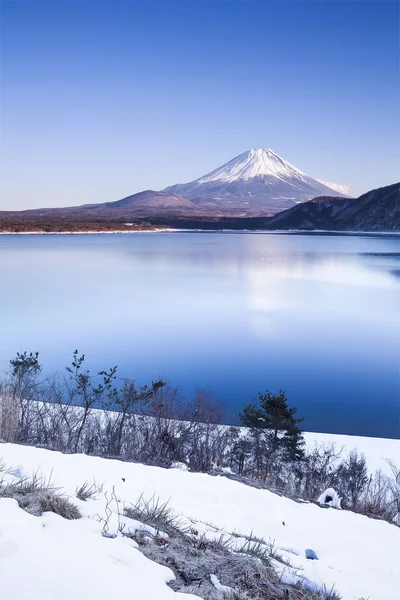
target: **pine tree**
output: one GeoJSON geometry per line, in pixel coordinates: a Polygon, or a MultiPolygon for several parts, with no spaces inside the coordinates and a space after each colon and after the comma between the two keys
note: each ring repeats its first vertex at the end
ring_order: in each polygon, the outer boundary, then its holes
{"type": "Polygon", "coordinates": [[[303,419],[295,417],[297,410],[288,406],[286,394],[282,390],[276,395],[267,390],[264,394],[259,393],[257,400],[246,406],[240,416],[242,425],[251,429],[255,437],[259,440],[262,433],[263,449],[266,463],[264,468],[268,474],[280,460],[289,461],[299,461],[304,455],[304,441],[302,432],[298,425],[303,419]]]}

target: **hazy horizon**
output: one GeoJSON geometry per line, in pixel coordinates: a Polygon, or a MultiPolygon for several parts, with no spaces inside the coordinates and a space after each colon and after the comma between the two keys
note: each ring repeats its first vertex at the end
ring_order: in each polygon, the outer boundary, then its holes
{"type": "Polygon", "coordinates": [[[341,186],[351,197],[399,181],[399,3],[394,1],[326,2],[112,2],[82,1],[50,3],[38,0],[33,3],[5,1],[2,7],[2,112],[2,166],[0,211],[86,204],[116,200],[146,189],[156,190],[198,178],[253,147],[269,148],[315,179],[341,186]]]}

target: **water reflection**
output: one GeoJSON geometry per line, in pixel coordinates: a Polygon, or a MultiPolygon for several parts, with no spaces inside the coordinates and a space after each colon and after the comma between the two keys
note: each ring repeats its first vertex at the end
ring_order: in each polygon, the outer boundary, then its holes
{"type": "Polygon", "coordinates": [[[143,381],[163,374],[190,394],[197,385],[208,387],[226,403],[230,420],[234,422],[239,408],[260,390],[284,388],[306,418],[309,429],[398,436],[400,431],[399,413],[400,265],[399,239],[386,237],[307,236],[243,234],[179,234],[166,234],[75,236],[0,236],[1,326],[0,364],[20,349],[40,350],[44,364],[61,370],[76,347],[87,353],[94,369],[118,363],[122,376],[135,376],[143,381]]]}

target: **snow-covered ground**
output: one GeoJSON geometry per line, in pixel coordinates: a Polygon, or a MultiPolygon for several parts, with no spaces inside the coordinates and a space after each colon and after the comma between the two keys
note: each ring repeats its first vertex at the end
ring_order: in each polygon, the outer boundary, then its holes
{"type": "Polygon", "coordinates": [[[364,454],[368,469],[372,473],[379,470],[390,476],[391,472],[390,466],[387,461],[390,460],[398,466],[400,466],[400,439],[377,438],[347,435],[343,435],[324,433],[317,433],[305,432],[304,436],[306,443],[308,449],[312,449],[315,444],[320,445],[334,444],[337,450],[343,449],[343,454],[346,455],[353,450],[357,450],[360,453],[364,454]]]}
{"type": "MultiPolygon", "coordinates": [[[[13,499],[0,499],[0,569],[1,597],[10,600],[69,600],[73,598],[104,600],[117,596],[134,598],[140,600],[193,599],[192,595],[175,594],[165,583],[173,576],[168,569],[151,562],[141,554],[132,540],[118,536],[113,539],[103,537],[97,515],[104,516],[105,502],[103,493],[95,500],[81,502],[74,497],[76,489],[86,481],[104,484],[103,491],[111,490],[113,486],[122,506],[136,501],[141,494],[150,497],[154,495],[169,503],[175,512],[192,519],[201,532],[209,522],[228,532],[252,533],[274,543],[277,550],[296,568],[304,581],[334,589],[346,600],[394,600],[398,598],[398,585],[400,542],[400,528],[348,512],[321,508],[312,504],[297,503],[264,490],[259,490],[225,478],[104,459],[82,455],[66,455],[46,450],[9,444],[0,444],[0,459],[14,470],[14,477],[29,476],[38,471],[64,490],[80,508],[84,518],[71,522],[48,512],[37,518],[21,510],[13,499]],[[312,549],[320,560],[306,560],[305,549],[312,549]]],[[[400,440],[367,440],[364,450],[368,459],[377,456],[375,466],[379,466],[387,452],[394,461],[400,454],[400,440]]],[[[355,446],[354,442],[364,438],[349,438],[349,449],[355,446]]],[[[288,568],[283,576],[290,578],[292,574],[288,568]]],[[[116,531],[117,523],[115,514],[113,525],[116,531]]]]}

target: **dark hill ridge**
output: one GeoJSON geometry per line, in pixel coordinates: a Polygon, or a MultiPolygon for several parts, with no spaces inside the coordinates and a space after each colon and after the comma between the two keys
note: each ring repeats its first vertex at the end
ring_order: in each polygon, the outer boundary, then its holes
{"type": "Polygon", "coordinates": [[[177,194],[161,191],[146,190],[129,196],[120,200],[99,204],[79,206],[80,210],[87,210],[91,212],[108,212],[112,211],[116,214],[118,212],[126,213],[126,211],[139,212],[146,215],[146,214],[163,211],[175,213],[200,213],[202,212],[197,205],[177,194]]]}
{"type": "Polygon", "coordinates": [[[147,190],[113,202],[60,208],[46,208],[22,211],[0,211],[0,232],[31,232],[106,231],[129,231],[155,229],[149,221],[161,215],[168,215],[168,219],[180,219],[184,217],[192,219],[200,219],[203,214],[202,210],[190,201],[176,194],[147,190]]]}
{"type": "Polygon", "coordinates": [[[355,199],[327,196],[318,197],[280,213],[272,217],[244,217],[209,214],[178,195],[165,192],[146,191],[115,202],[77,207],[53,209],[41,209],[17,212],[0,212],[0,231],[10,232],[17,231],[68,231],[105,230],[110,231],[124,229],[127,221],[133,221],[135,228],[173,227],[179,229],[212,229],[255,230],[344,231],[374,232],[387,231],[400,232],[400,182],[392,185],[373,190],[355,199]],[[165,212],[159,209],[167,205],[169,209],[165,212]]]}
{"type": "Polygon", "coordinates": [[[16,212],[8,211],[0,212],[0,216],[19,216],[27,218],[39,218],[48,217],[53,219],[58,218],[66,218],[81,219],[94,218],[123,218],[128,219],[138,216],[142,217],[157,214],[184,215],[202,214],[203,212],[197,205],[177,194],[160,191],[146,190],[119,200],[110,202],[77,206],[57,208],[50,208],[34,209],[16,212]]]}
{"type": "Polygon", "coordinates": [[[356,199],[333,197],[319,197],[280,213],[265,221],[264,228],[269,229],[281,229],[351,231],[400,231],[400,182],[392,185],[387,186],[370,191],[356,199]]]}

